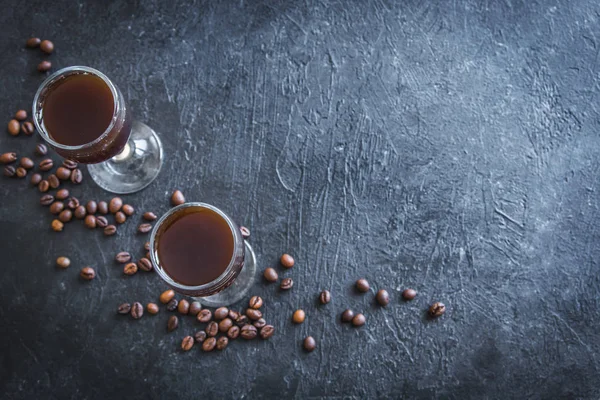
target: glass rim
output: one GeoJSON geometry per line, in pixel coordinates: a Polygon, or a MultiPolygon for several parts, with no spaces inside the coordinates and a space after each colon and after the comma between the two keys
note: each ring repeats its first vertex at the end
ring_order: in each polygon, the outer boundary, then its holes
{"type": "Polygon", "coordinates": [[[116,123],[120,100],[117,88],[107,76],[101,72],[93,68],[85,66],[70,66],[59,70],[52,74],[43,81],[39,87],[34,97],[32,108],[32,113],[33,121],[37,130],[42,138],[52,146],[59,149],[64,150],[75,151],[90,148],[104,140],[114,127],[116,123]],[[49,133],[42,126],[38,120],[38,114],[41,109],[38,109],[38,103],[43,91],[58,78],[71,72],[79,72],[77,71],[89,73],[103,80],[105,84],[109,87],[113,96],[114,103],[113,114],[110,124],[100,136],[91,142],[74,146],[61,144],[52,139],[49,133]]]}
{"type": "Polygon", "coordinates": [[[196,291],[203,291],[211,288],[228,277],[234,267],[236,260],[237,250],[240,245],[236,239],[236,226],[229,216],[218,208],[207,203],[199,202],[189,202],[173,207],[159,218],[153,229],[149,240],[150,246],[150,257],[154,268],[160,277],[170,286],[177,290],[179,289],[187,292],[196,291]],[[191,286],[177,282],[166,273],[160,264],[155,247],[155,242],[156,236],[160,228],[170,216],[181,210],[190,207],[196,207],[208,209],[215,212],[226,221],[231,231],[234,246],[231,258],[228,265],[219,277],[207,283],[201,285],[191,286]]]}

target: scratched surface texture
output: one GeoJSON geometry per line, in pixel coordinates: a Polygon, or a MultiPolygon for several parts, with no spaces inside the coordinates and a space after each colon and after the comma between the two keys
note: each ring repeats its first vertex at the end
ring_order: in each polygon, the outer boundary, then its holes
{"type": "MultiPolygon", "coordinates": [[[[119,85],[137,117],[160,132],[167,154],[160,177],[143,192],[123,197],[139,211],[110,239],[73,221],[61,235],[49,231],[51,215],[38,204],[40,194],[25,181],[3,178],[0,182],[0,397],[4,399],[342,398],[489,399],[495,398],[600,399],[600,319],[598,166],[600,5],[593,0],[413,1],[198,1],[56,2],[3,0],[0,18],[0,110],[5,122],[19,108],[28,107],[43,76],[35,70],[43,54],[23,47],[31,33],[55,41],[54,68],[82,64],[101,69],[119,85]],[[166,334],[167,310],[137,321],[114,313],[119,302],[153,302],[165,287],[154,273],[125,277],[112,258],[117,251],[130,250],[139,258],[145,238],[134,233],[142,211],[166,212],[170,191],[181,187],[188,199],[216,204],[252,230],[260,270],[273,265],[284,250],[296,256],[297,266],[281,275],[293,277],[296,286],[286,294],[258,279],[252,292],[266,298],[265,314],[278,331],[271,341],[235,342],[223,353],[205,354],[196,347],[186,354],[178,350],[182,337],[202,328],[193,318],[184,318],[177,332],[166,334]],[[347,306],[367,314],[367,325],[359,330],[340,324],[339,315],[347,306]],[[431,322],[424,311],[436,299],[449,305],[446,316],[431,322]],[[385,310],[373,305],[374,288],[387,288],[393,300],[385,310]],[[93,282],[81,282],[77,272],[83,265],[94,265],[99,275],[93,282]],[[366,276],[373,288],[367,296],[354,294],[352,282],[366,276]],[[301,340],[309,334],[315,337],[319,347],[311,355],[301,351],[301,340]],[[67,270],[57,270],[52,263],[58,255],[68,255],[74,264],[67,270]],[[293,327],[289,316],[298,307],[308,314],[305,324],[293,327]],[[334,294],[331,305],[317,306],[316,297],[324,287],[334,294]],[[409,286],[420,292],[414,302],[402,303],[399,292],[409,286]]],[[[1,133],[0,149],[30,156],[38,138],[14,137],[1,133]]],[[[82,200],[111,198],[88,179],[81,186],[66,186],[82,200]]]]}

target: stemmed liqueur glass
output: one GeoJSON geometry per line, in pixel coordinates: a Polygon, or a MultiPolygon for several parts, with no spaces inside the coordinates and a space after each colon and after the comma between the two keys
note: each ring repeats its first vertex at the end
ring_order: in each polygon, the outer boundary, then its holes
{"type": "MultiPolygon", "coordinates": [[[[90,175],[99,186],[108,191],[121,194],[136,192],[148,186],[157,176],[161,169],[163,158],[163,150],[161,142],[156,132],[141,122],[133,121],[131,113],[120,90],[107,76],[95,69],[83,66],[73,66],[56,71],[42,83],[34,97],[33,108],[34,124],[42,137],[60,156],[80,163],[87,164],[90,175]],[[73,78],[79,79],[83,76],[97,78],[111,91],[113,107],[112,117],[103,132],[85,144],[71,145],[63,143],[52,134],[44,119],[44,110],[50,106],[46,103],[56,89],[73,78]]],[[[106,102],[102,103],[100,97],[81,89],[89,103],[82,105],[90,108],[106,106],[106,102]]]]}
{"type": "MultiPolygon", "coordinates": [[[[199,202],[192,202],[183,204],[173,208],[160,218],[154,227],[150,239],[150,257],[154,268],[158,274],[171,288],[180,293],[194,297],[205,306],[216,307],[229,305],[242,299],[253,284],[256,273],[256,257],[253,250],[248,241],[244,240],[239,227],[228,215],[218,208],[208,204],[199,202]],[[217,268],[220,273],[211,277],[209,281],[203,283],[185,282],[174,275],[185,276],[189,271],[181,271],[181,265],[168,265],[168,250],[164,250],[163,241],[169,241],[176,246],[169,251],[177,251],[169,257],[172,263],[173,257],[198,257],[198,248],[203,245],[202,240],[193,234],[189,228],[182,228],[177,232],[166,233],[178,222],[190,214],[208,212],[225,227],[223,231],[230,235],[232,244],[223,245],[222,248],[214,248],[214,243],[210,243],[208,248],[202,251],[218,253],[224,252],[228,264],[224,263],[221,267],[206,264],[208,257],[197,259],[197,264],[191,264],[191,268],[207,268],[213,270],[217,268]],[[179,267],[179,271],[175,275],[173,267],[179,267]],[[181,245],[180,241],[186,241],[185,245],[181,245]]],[[[217,235],[217,229],[208,226],[206,235],[217,235]]]]}

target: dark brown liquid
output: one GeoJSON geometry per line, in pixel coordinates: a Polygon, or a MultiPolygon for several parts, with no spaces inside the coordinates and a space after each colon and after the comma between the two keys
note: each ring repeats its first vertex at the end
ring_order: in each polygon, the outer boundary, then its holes
{"type": "Polygon", "coordinates": [[[157,239],[158,244],[157,249],[160,264],[166,273],[175,281],[184,285],[193,286],[205,284],[215,280],[226,270],[232,258],[234,250],[234,240],[232,232],[226,220],[218,214],[210,209],[189,207],[181,210],[181,215],[176,215],[174,221],[169,224],[157,239]]]}
{"type": "Polygon", "coordinates": [[[110,124],[114,114],[114,98],[109,86],[99,77],[86,74],[75,74],[69,76],[54,86],[46,96],[43,107],[43,121],[48,133],[53,140],[63,145],[74,146],[86,144],[94,141],[104,133],[110,124]]]}

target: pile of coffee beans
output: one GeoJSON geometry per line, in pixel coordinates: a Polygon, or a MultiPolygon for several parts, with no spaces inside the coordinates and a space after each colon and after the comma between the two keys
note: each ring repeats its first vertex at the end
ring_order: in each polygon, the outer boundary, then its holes
{"type": "Polygon", "coordinates": [[[16,112],[13,117],[8,123],[7,128],[9,135],[14,136],[18,136],[22,133],[27,136],[31,136],[35,131],[35,126],[31,120],[27,120],[28,114],[26,110],[22,109],[16,112]]]}
{"type": "MultiPolygon", "coordinates": [[[[42,40],[36,37],[30,37],[26,42],[26,48],[40,48],[41,51],[49,56],[54,50],[54,44],[49,40],[42,40]]],[[[37,69],[40,72],[46,72],[50,70],[52,66],[51,61],[44,60],[38,64],[37,69]]]]}

